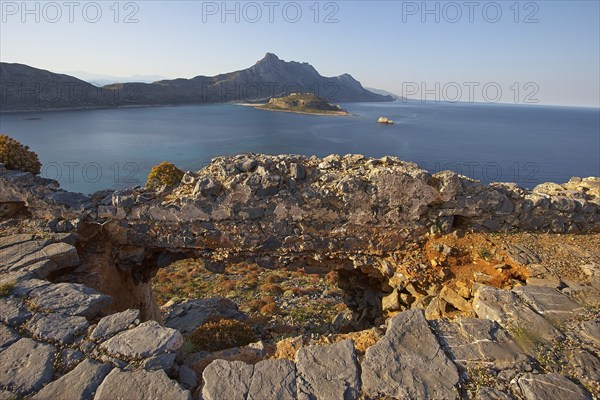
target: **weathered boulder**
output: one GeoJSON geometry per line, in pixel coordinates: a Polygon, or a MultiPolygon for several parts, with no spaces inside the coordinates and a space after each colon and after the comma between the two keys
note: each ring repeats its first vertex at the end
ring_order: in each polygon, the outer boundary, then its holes
{"type": "Polygon", "coordinates": [[[394,398],[438,398],[451,399],[459,397],[456,386],[460,380],[457,369],[444,353],[430,329],[422,310],[409,310],[401,313],[389,320],[385,337],[367,349],[364,359],[361,365],[363,390],[367,394],[374,397],[379,396],[386,396],[394,398]]]}
{"type": "MultiPolygon", "coordinates": [[[[11,266],[10,270],[17,270],[38,262],[46,260],[50,260],[56,265],[55,269],[67,268],[79,265],[80,261],[77,251],[75,247],[66,243],[51,243],[44,247],[23,257],[11,266]]],[[[48,268],[47,268],[47,273],[55,272],[48,268]]]]}
{"type": "Polygon", "coordinates": [[[183,339],[180,332],[174,329],[161,327],[156,321],[147,321],[134,328],[118,334],[99,345],[101,350],[117,358],[136,359],[146,358],[167,352],[173,352],[179,349],[183,343],[183,339]]]}
{"type": "Polygon", "coordinates": [[[51,314],[37,313],[26,323],[26,329],[36,338],[48,342],[54,342],[63,345],[73,342],[76,337],[85,332],[89,324],[86,318],[77,316],[71,316],[63,314],[49,313],[51,314]]]}
{"type": "Polygon", "coordinates": [[[554,288],[546,286],[528,286],[516,286],[512,291],[518,294],[530,304],[535,311],[548,318],[555,320],[562,320],[570,318],[582,308],[579,304],[575,302],[554,288]]]}
{"type": "Polygon", "coordinates": [[[28,308],[18,299],[10,297],[0,298],[0,320],[4,323],[9,326],[15,327],[20,325],[27,321],[32,315],[28,308]]]}
{"type": "Polygon", "coordinates": [[[202,390],[202,396],[204,400],[219,400],[223,399],[234,400],[246,400],[253,372],[253,366],[240,361],[235,361],[215,360],[204,370],[202,376],[205,383],[202,390]]]}
{"type": "Polygon", "coordinates": [[[130,309],[119,313],[112,314],[101,319],[90,335],[90,339],[95,340],[105,340],[125,330],[137,320],[139,320],[140,314],[138,309],[130,309]]]}
{"type": "Polygon", "coordinates": [[[105,295],[81,284],[69,283],[57,283],[32,290],[29,295],[31,300],[34,305],[41,309],[52,312],[83,316],[87,318],[93,318],[103,309],[110,304],[112,300],[110,296],[105,295]]]}
{"type": "Polygon", "coordinates": [[[457,321],[437,320],[432,322],[438,332],[440,341],[453,361],[464,369],[471,367],[480,368],[492,368],[496,370],[501,370],[507,368],[519,368],[530,361],[504,329],[495,322],[486,319],[466,318],[461,318],[457,321]]]}
{"type": "Polygon", "coordinates": [[[232,300],[218,297],[205,299],[190,300],[168,306],[165,311],[165,325],[178,330],[183,334],[190,333],[203,324],[210,318],[218,318],[243,320],[247,318],[245,314],[239,311],[237,306],[232,300]]]}
{"type": "Polygon", "coordinates": [[[46,383],[52,379],[53,371],[53,364],[55,357],[55,349],[53,346],[39,343],[31,339],[26,338],[22,338],[0,353],[0,384],[10,391],[19,395],[24,396],[32,393],[38,390],[46,383]]]}
{"type": "Polygon", "coordinates": [[[297,391],[298,399],[307,400],[316,398],[327,400],[339,399],[348,400],[358,399],[360,384],[357,356],[354,347],[354,342],[349,339],[332,345],[322,346],[310,346],[301,348],[296,354],[297,372],[297,391]]]}
{"type": "Polygon", "coordinates": [[[20,337],[15,330],[12,329],[1,323],[0,324],[0,351],[20,339],[20,337]]]}
{"type": "Polygon", "coordinates": [[[591,396],[582,388],[564,376],[556,373],[544,374],[537,375],[529,373],[519,377],[517,381],[518,387],[526,400],[556,399],[567,400],[591,400],[591,396]]]}
{"type": "Polygon", "coordinates": [[[497,322],[514,335],[527,337],[527,341],[536,342],[540,340],[553,340],[563,337],[562,333],[540,315],[533,310],[513,292],[503,290],[488,286],[482,285],[475,291],[473,302],[473,307],[476,313],[479,318],[489,319],[497,322]]]}
{"type": "Polygon", "coordinates": [[[130,372],[117,369],[113,369],[98,388],[93,400],[135,399],[138,400],[155,400],[159,399],[180,400],[191,400],[191,396],[190,392],[182,389],[177,382],[170,379],[164,371],[148,371],[142,370],[130,372]]]}
{"type": "Polygon", "coordinates": [[[267,399],[290,400],[296,399],[296,371],[294,363],[288,360],[265,360],[255,364],[251,382],[248,391],[247,400],[260,400],[267,399]]]}
{"type": "Polygon", "coordinates": [[[58,379],[45,386],[45,387],[31,398],[37,400],[59,399],[64,400],[92,399],[97,389],[108,374],[112,370],[112,366],[108,364],[102,364],[90,359],[86,359],[70,372],[58,379]]]}

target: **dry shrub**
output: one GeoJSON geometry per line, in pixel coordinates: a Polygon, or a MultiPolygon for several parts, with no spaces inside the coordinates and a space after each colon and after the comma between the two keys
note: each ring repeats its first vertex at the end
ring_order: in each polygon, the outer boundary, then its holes
{"type": "Polygon", "coordinates": [[[268,303],[261,307],[260,312],[263,315],[271,315],[275,314],[278,310],[278,307],[276,303],[272,302],[273,303],[268,303]]]}
{"type": "Polygon", "coordinates": [[[261,291],[271,294],[281,294],[284,292],[280,285],[274,284],[263,284],[260,288],[261,291]]]}
{"type": "Polygon", "coordinates": [[[24,171],[29,172],[35,175],[39,174],[41,169],[41,164],[36,153],[30,150],[28,146],[25,146],[16,140],[5,135],[0,135],[0,162],[5,164],[7,169],[24,171]]]}
{"type": "Polygon", "coordinates": [[[194,347],[194,351],[208,351],[212,352],[225,349],[244,346],[256,340],[256,334],[253,328],[247,323],[231,319],[222,319],[214,321],[209,321],[199,327],[189,335],[189,340],[194,347]]]}
{"type": "Polygon", "coordinates": [[[154,166],[151,170],[148,176],[146,186],[149,188],[156,188],[162,186],[173,187],[179,184],[184,175],[184,172],[176,167],[174,164],[167,162],[163,162],[158,165],[154,166]]]}

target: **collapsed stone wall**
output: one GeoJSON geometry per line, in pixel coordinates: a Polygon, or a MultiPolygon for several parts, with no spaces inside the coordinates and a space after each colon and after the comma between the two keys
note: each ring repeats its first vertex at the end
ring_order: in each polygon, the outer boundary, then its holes
{"type": "MultiPolygon", "coordinates": [[[[180,257],[203,257],[207,268],[219,273],[232,261],[253,261],[267,268],[296,267],[311,271],[338,270],[347,301],[359,320],[374,322],[390,290],[417,290],[403,272],[402,250],[418,244],[425,234],[462,229],[512,231],[583,232],[599,230],[599,178],[573,179],[565,185],[545,184],[529,191],[505,184],[485,186],[447,171],[432,176],[412,165],[393,158],[374,160],[358,156],[317,158],[249,155],[215,160],[206,170],[187,174],[176,190],[134,188],[126,191],[104,191],[88,196],[61,191],[56,182],[0,167],[0,285],[13,285],[0,299],[0,397],[31,396],[35,398],[190,398],[201,393],[202,398],[265,398],[272,392],[283,398],[382,398],[454,398],[465,395],[461,384],[476,379],[468,374],[483,367],[496,375],[477,388],[477,398],[500,398],[511,391],[519,398],[545,398],[551,395],[587,399],[597,380],[598,321],[569,320],[583,312],[581,304],[598,304],[598,270],[590,287],[571,283],[563,288],[530,285],[507,291],[480,284],[475,290],[472,308],[478,319],[426,321],[427,310],[406,310],[388,320],[386,333],[359,358],[352,339],[326,346],[311,346],[296,350],[294,361],[266,360],[254,364],[210,358],[200,373],[196,368],[207,360],[203,352],[182,356],[182,333],[189,332],[209,318],[206,308],[215,308],[226,300],[191,301],[172,306],[166,328],[149,319],[160,319],[148,283],[157,269],[180,257]],[[539,337],[547,341],[577,341],[584,344],[570,355],[573,365],[582,365],[581,383],[560,373],[537,370],[532,340],[539,337]]],[[[238,314],[237,309],[224,307],[228,316],[238,314]]],[[[231,357],[233,350],[219,357],[231,357]]]]}
{"type": "MultiPolygon", "coordinates": [[[[544,183],[529,191],[509,182],[486,185],[449,171],[431,175],[414,164],[392,157],[372,159],[357,155],[333,155],[323,158],[286,155],[273,156],[246,154],[214,159],[210,165],[195,173],[187,172],[176,189],[149,189],[140,187],[119,191],[102,191],[89,196],[61,191],[55,182],[17,171],[3,171],[0,200],[6,214],[29,213],[48,224],[42,228],[58,232],[73,231],[82,236],[84,245],[100,241],[111,244],[99,252],[110,258],[136,295],[116,302],[119,308],[137,307],[150,297],[147,285],[159,269],[177,259],[195,257],[204,259],[206,268],[215,272],[223,271],[228,263],[250,262],[266,268],[301,268],[314,271],[353,271],[345,276],[356,282],[372,282],[359,291],[356,284],[348,285],[347,302],[357,315],[371,322],[380,314],[377,303],[397,285],[390,283],[403,264],[402,251],[419,244],[428,233],[447,233],[458,228],[492,232],[529,231],[564,233],[600,231],[600,178],[574,178],[565,184],[544,183]]],[[[401,289],[410,282],[410,274],[424,274],[416,266],[404,265],[401,272],[408,276],[401,289]]],[[[156,309],[143,310],[144,316],[158,319],[156,309]]],[[[103,289],[110,290],[113,285],[104,285],[103,289]]],[[[101,285],[87,280],[94,287],[101,285]]],[[[112,294],[117,297],[122,288],[112,294]]]]}

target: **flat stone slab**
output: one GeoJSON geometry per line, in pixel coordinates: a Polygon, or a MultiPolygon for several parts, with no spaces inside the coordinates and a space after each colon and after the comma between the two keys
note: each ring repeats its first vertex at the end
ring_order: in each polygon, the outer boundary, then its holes
{"type": "Polygon", "coordinates": [[[104,342],[100,345],[100,349],[113,356],[118,358],[141,359],[168,352],[173,352],[179,349],[183,343],[182,335],[177,330],[160,326],[157,321],[147,321],[132,329],[121,333],[104,342]]]}
{"type": "Polygon", "coordinates": [[[121,399],[126,400],[130,399],[141,400],[160,400],[164,399],[173,400],[191,400],[191,395],[189,391],[183,390],[177,382],[169,378],[164,371],[147,371],[141,370],[132,372],[128,372],[117,369],[113,369],[104,380],[97,390],[94,400],[112,400],[121,399]]]}
{"type": "Polygon", "coordinates": [[[582,337],[594,343],[600,347],[600,321],[591,320],[589,321],[585,321],[581,323],[581,328],[580,332],[582,337]]]}
{"type": "Polygon", "coordinates": [[[247,400],[262,400],[267,399],[290,400],[296,399],[296,370],[295,365],[291,360],[264,360],[257,363],[254,367],[252,378],[248,393],[247,400]]]}
{"type": "Polygon", "coordinates": [[[101,319],[91,334],[89,339],[96,340],[105,340],[125,330],[138,319],[139,321],[139,310],[135,309],[130,309],[125,311],[109,315],[101,319]]]}
{"type": "Polygon", "coordinates": [[[554,288],[545,286],[517,286],[512,291],[518,294],[530,304],[533,309],[542,315],[551,319],[564,320],[574,317],[583,307],[574,301],[554,288]]]}
{"type": "Polygon", "coordinates": [[[243,320],[247,318],[245,314],[239,311],[237,305],[231,300],[218,297],[214,297],[216,298],[192,300],[173,305],[167,308],[167,315],[165,318],[165,326],[173,328],[178,330],[184,334],[190,333],[203,324],[211,317],[243,320]]]}
{"type": "Polygon", "coordinates": [[[20,339],[20,337],[17,332],[5,325],[0,323],[0,350],[11,345],[13,343],[20,339]]]}
{"type": "Polygon", "coordinates": [[[591,396],[582,388],[564,376],[556,373],[538,375],[532,374],[526,374],[517,379],[518,387],[526,400],[556,399],[565,400],[591,400],[591,396]]]}
{"type": "Polygon", "coordinates": [[[465,368],[469,367],[492,368],[499,370],[516,367],[529,362],[526,356],[512,339],[508,333],[495,322],[486,319],[462,318],[455,322],[450,322],[446,320],[440,320],[432,321],[439,333],[439,338],[454,362],[465,368]]]}
{"type": "Polygon", "coordinates": [[[506,394],[497,389],[489,387],[484,386],[478,388],[477,393],[477,400],[513,400],[513,397],[506,394]]]}
{"type": "Polygon", "coordinates": [[[18,244],[26,242],[33,240],[33,235],[29,234],[15,234],[17,235],[5,236],[0,237],[0,250],[18,244]]]}
{"type": "Polygon", "coordinates": [[[70,372],[58,379],[45,386],[42,390],[32,397],[32,399],[39,400],[55,399],[68,400],[91,399],[99,386],[112,369],[111,364],[102,364],[94,360],[86,359],[79,364],[70,372]]]}
{"type": "MultiPolygon", "coordinates": [[[[15,285],[11,294],[17,297],[27,297],[32,290],[40,288],[51,285],[48,281],[35,278],[28,279],[24,279],[15,284],[15,285]]],[[[42,264],[51,263],[53,261],[43,261],[42,264]]]]}
{"type": "Polygon", "coordinates": [[[39,251],[47,245],[48,241],[27,241],[25,242],[20,242],[0,250],[0,269],[5,271],[24,258],[39,251]]]}
{"type": "MultiPolygon", "coordinates": [[[[80,261],[76,248],[70,244],[64,243],[51,243],[40,249],[25,256],[11,266],[10,270],[16,270],[21,269],[35,263],[46,260],[52,261],[55,265],[55,270],[71,267],[79,265],[80,261]]],[[[54,271],[48,269],[45,273],[50,273],[54,271]]]]}
{"type": "Polygon", "coordinates": [[[30,318],[32,314],[28,309],[23,302],[18,299],[11,297],[6,297],[4,298],[0,298],[0,321],[9,326],[14,327],[19,326],[25,322],[30,318]]]}
{"type": "Polygon", "coordinates": [[[489,319],[497,322],[515,336],[515,332],[519,332],[535,340],[546,340],[550,341],[563,337],[562,333],[558,330],[543,317],[532,309],[514,292],[499,289],[489,286],[481,285],[474,294],[473,307],[478,317],[485,319],[489,319]]]}
{"type": "Polygon", "coordinates": [[[204,381],[204,385],[202,389],[202,396],[203,400],[220,400],[224,399],[231,400],[246,400],[251,382],[254,367],[243,362],[237,361],[215,360],[204,369],[202,376],[204,381]]]}
{"type": "Polygon", "coordinates": [[[360,388],[358,363],[353,341],[349,339],[332,345],[303,347],[296,353],[297,373],[297,389],[298,399],[306,400],[315,399],[331,400],[338,399],[349,400],[358,398],[360,388]]]}
{"type": "Polygon", "coordinates": [[[69,315],[83,316],[89,319],[94,317],[103,309],[111,303],[112,299],[111,297],[100,293],[92,289],[81,284],[69,283],[59,283],[32,290],[29,295],[33,303],[42,310],[57,313],[63,313],[69,315]]]}
{"type": "Polygon", "coordinates": [[[62,314],[51,314],[37,313],[27,322],[26,327],[33,336],[37,339],[49,342],[56,342],[63,345],[73,342],[76,337],[85,332],[89,325],[89,323],[85,317],[73,316],[62,314]]]}
{"type": "Polygon", "coordinates": [[[0,353],[0,382],[8,391],[24,396],[30,394],[39,390],[43,384],[51,381],[53,373],[53,364],[55,357],[55,348],[50,345],[40,343],[28,338],[22,338],[0,353]]]}
{"type": "Polygon", "coordinates": [[[456,367],[440,347],[425,318],[422,310],[410,310],[400,313],[389,320],[386,335],[375,344],[367,349],[364,359],[361,365],[362,371],[363,392],[373,397],[384,396],[403,399],[408,398],[418,399],[425,398],[453,399],[458,397],[457,385],[459,381],[459,376],[456,367]]]}

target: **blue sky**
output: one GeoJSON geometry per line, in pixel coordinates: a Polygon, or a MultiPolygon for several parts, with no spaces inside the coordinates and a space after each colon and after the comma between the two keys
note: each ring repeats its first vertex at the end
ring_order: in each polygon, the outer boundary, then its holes
{"type": "Polygon", "coordinates": [[[269,50],[283,59],[309,62],[323,75],[329,76],[350,73],[364,85],[428,100],[462,100],[491,101],[586,106],[600,107],[600,6],[598,1],[479,1],[467,2],[359,1],[318,2],[315,8],[315,1],[229,2],[225,5],[232,13],[223,13],[222,2],[182,1],[147,1],[125,2],[97,1],[102,16],[92,2],[78,1],[71,11],[61,0],[48,7],[48,2],[27,2],[29,13],[24,12],[21,1],[3,1],[0,34],[0,60],[7,62],[18,62],[57,72],[80,71],[118,76],[159,75],[172,78],[211,75],[250,67],[269,50]],[[133,23],[124,23],[125,16],[133,12],[133,23]],[[324,20],[333,12],[328,24],[324,20]]]}

